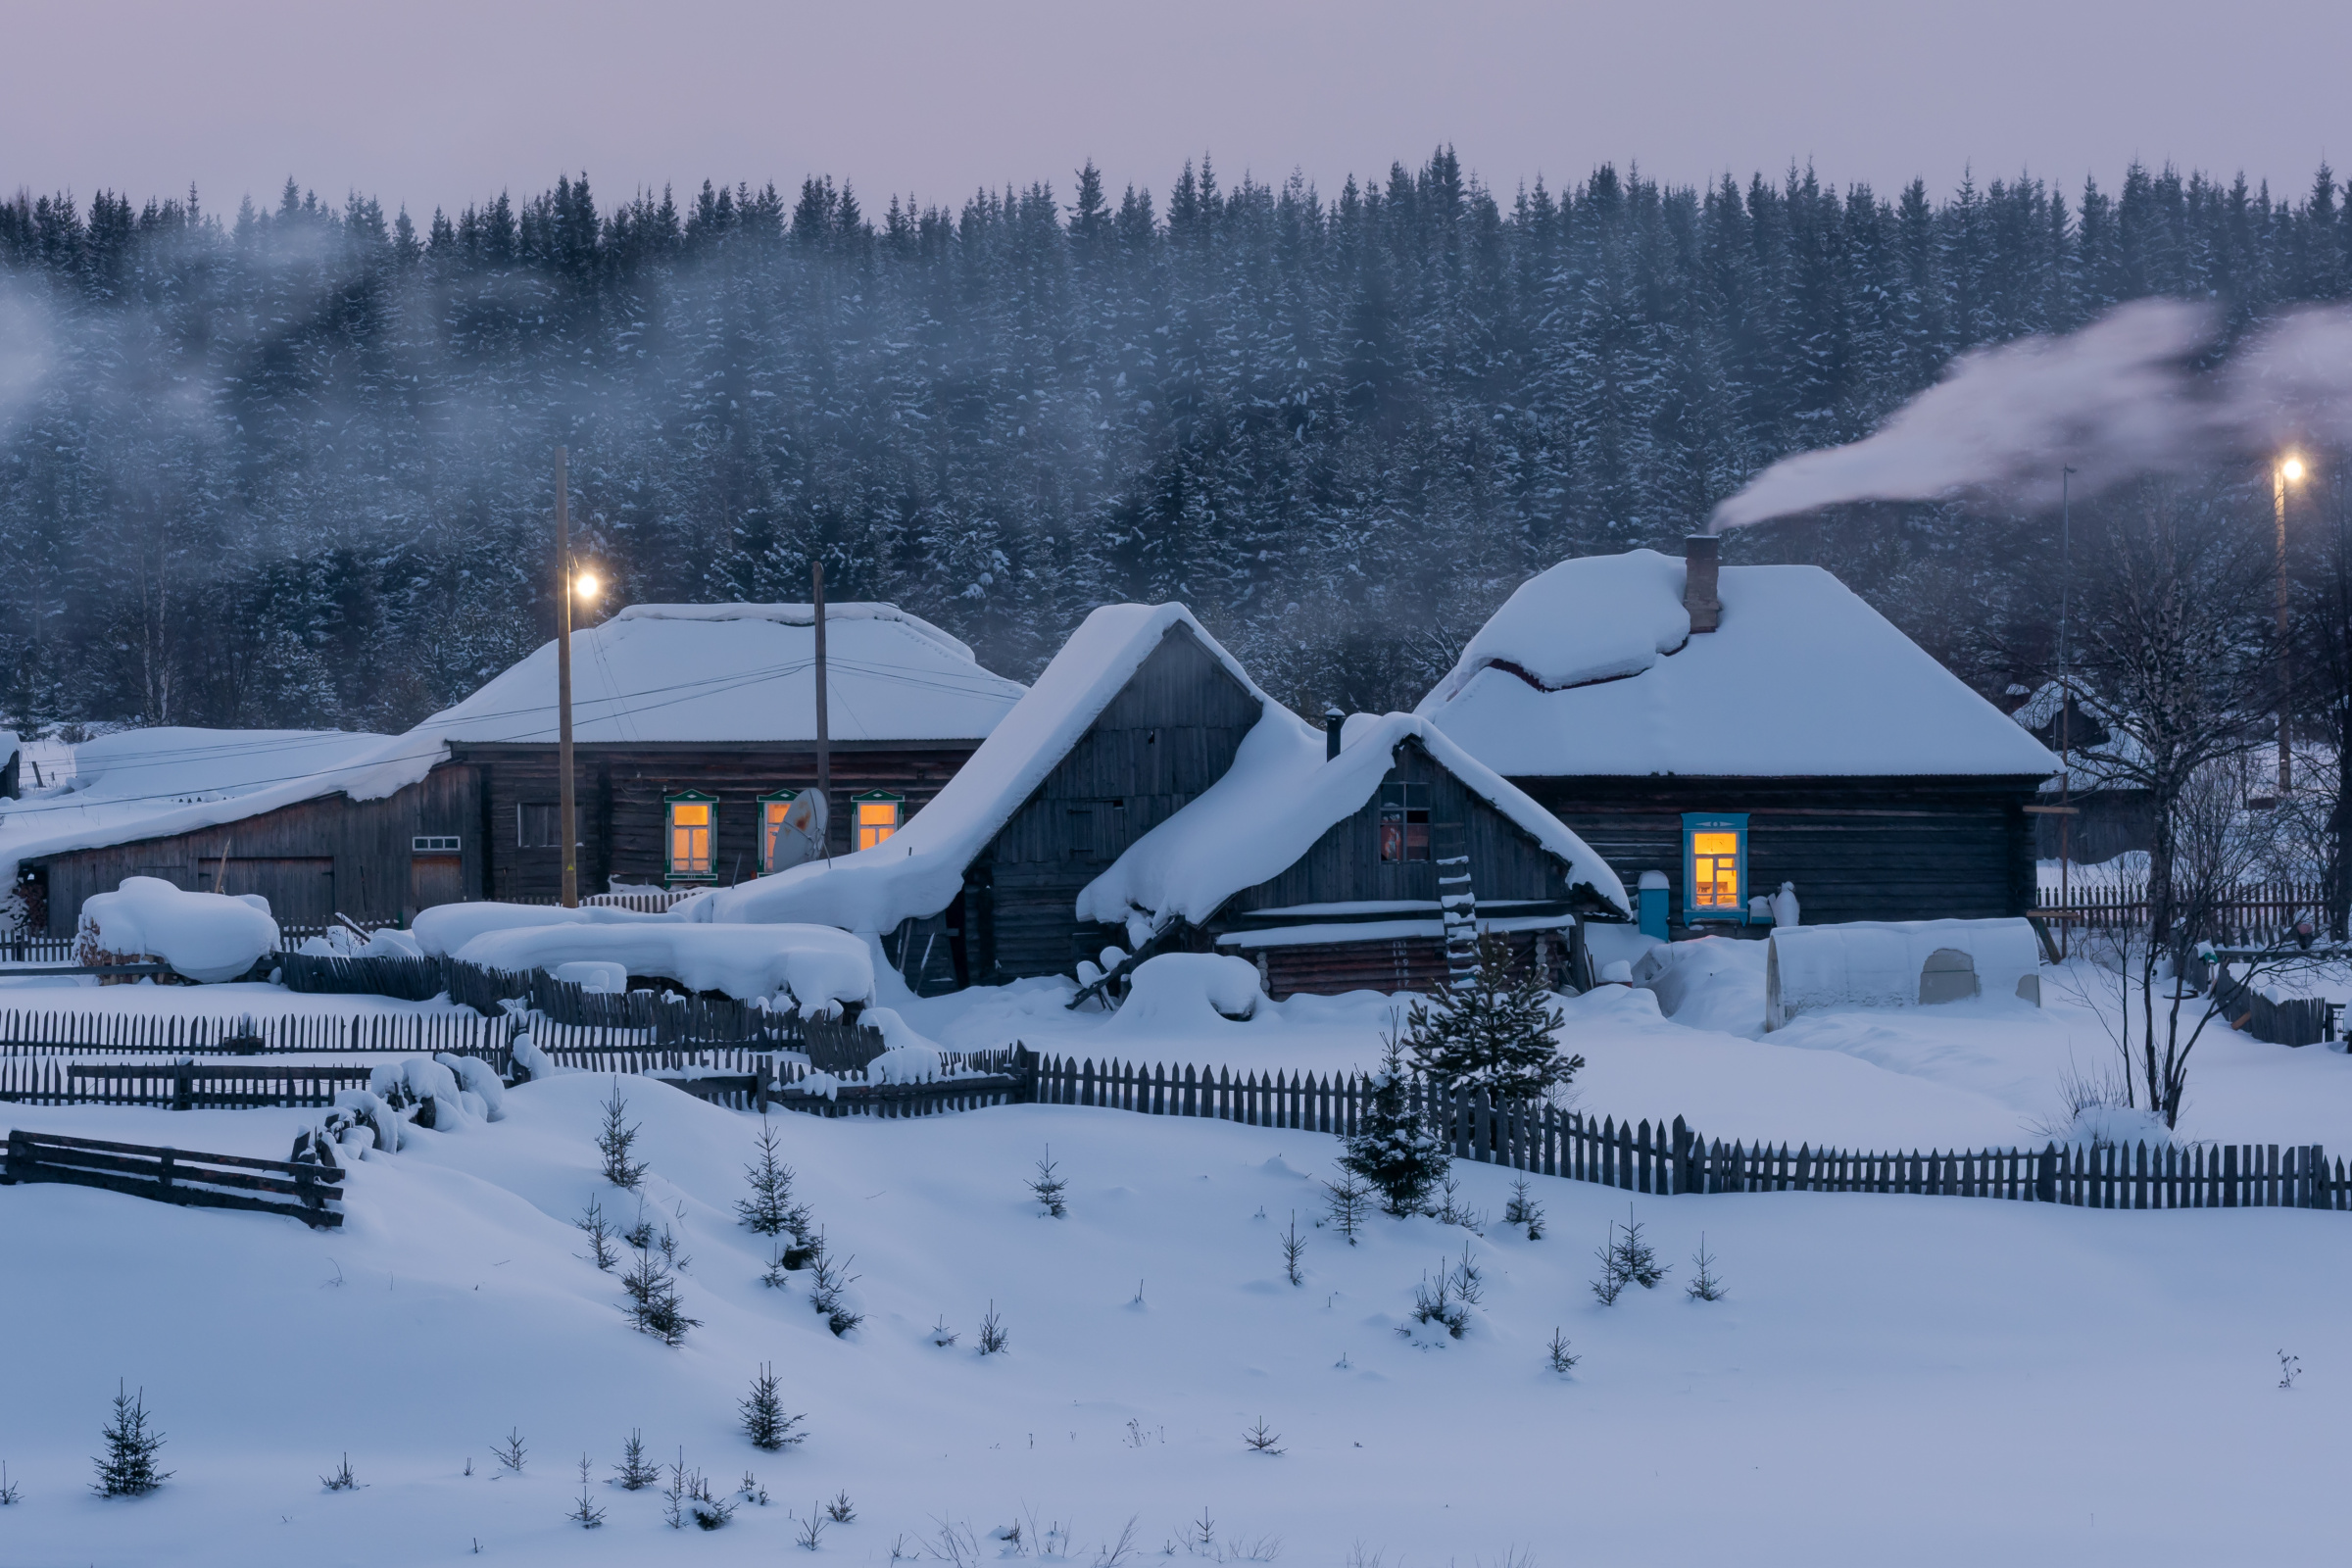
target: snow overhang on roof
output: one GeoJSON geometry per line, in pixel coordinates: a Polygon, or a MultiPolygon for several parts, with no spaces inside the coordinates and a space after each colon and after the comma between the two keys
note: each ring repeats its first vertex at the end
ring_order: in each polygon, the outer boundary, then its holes
{"type": "Polygon", "coordinates": [[[2057,759],[1824,569],[1801,565],[1723,566],[1720,574],[1721,629],[1693,635],[1682,604],[1683,563],[1646,549],[1565,561],[1522,584],[1416,710],[1482,762],[1510,777],[1690,775],[1707,777],[1900,776],[2047,776],[2057,759]]]}
{"type": "Polygon", "coordinates": [[[1422,718],[1396,713],[1349,719],[1340,756],[1327,759],[1324,737],[1303,727],[1260,725],[1246,738],[1232,769],[1200,796],[1143,837],[1078,895],[1079,918],[1125,925],[1136,942],[1178,919],[1204,924],[1236,894],[1279,875],[1303,857],[1324,834],[1371,802],[1404,745],[1417,744],[1474,794],[1485,800],[1561,862],[1569,888],[1631,918],[1623,884],[1605,860],[1550,813],[1422,718]]]}
{"type": "MultiPolygon", "coordinates": [[[[572,636],[574,741],[585,744],[814,742],[814,612],[807,604],[634,605],[572,636]]],[[[834,742],[978,742],[1019,702],[1023,687],[979,665],[967,645],[893,605],[851,602],[827,606],[828,730],[834,742]]],[[[557,739],[557,648],[551,641],[463,702],[417,726],[451,743],[548,744],[557,739]]]]}
{"type": "Polygon", "coordinates": [[[1263,692],[1183,605],[1108,605],[1092,612],[1020,700],[937,796],[884,844],[828,861],[808,863],[695,901],[695,917],[728,921],[806,921],[869,932],[889,931],[907,917],[926,917],[944,910],[962,889],[963,871],[1035,791],[1168,635],[1190,635],[1261,704],[1260,719],[1243,745],[1246,753],[1270,729],[1320,746],[1317,732],[1263,692]]]}

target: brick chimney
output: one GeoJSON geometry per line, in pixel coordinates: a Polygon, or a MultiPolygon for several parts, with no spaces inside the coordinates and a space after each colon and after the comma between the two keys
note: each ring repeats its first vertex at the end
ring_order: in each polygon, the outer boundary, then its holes
{"type": "Polygon", "coordinates": [[[1324,715],[1327,743],[1327,760],[1337,758],[1342,752],[1342,739],[1345,716],[1344,712],[1336,706],[1327,707],[1324,715]]]}
{"type": "Polygon", "coordinates": [[[1689,535],[1686,540],[1686,579],[1684,601],[1692,633],[1712,632],[1719,628],[1721,606],[1718,594],[1720,539],[1712,534],[1689,535]]]}

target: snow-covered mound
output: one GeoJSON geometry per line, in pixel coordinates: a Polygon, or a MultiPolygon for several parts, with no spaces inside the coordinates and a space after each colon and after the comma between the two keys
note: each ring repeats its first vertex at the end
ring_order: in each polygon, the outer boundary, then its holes
{"type": "Polygon", "coordinates": [[[1631,978],[1656,995],[1658,1012],[1684,1026],[1736,1034],[1760,1034],[1765,1016],[1765,943],[1713,936],[1655,947],[1631,971],[1631,978]]]}
{"type": "Polygon", "coordinates": [[[1250,1019],[1263,1001],[1253,963],[1230,955],[1170,953],[1152,957],[1131,971],[1128,993],[1112,1024],[1113,1032],[1176,1033],[1201,1029],[1213,1030],[1228,1021],[1250,1019]]]}
{"type": "Polygon", "coordinates": [[[550,969],[565,964],[598,961],[620,964],[630,975],[668,978],[693,991],[719,991],[742,1002],[786,993],[805,1010],[831,1011],[844,1003],[863,1004],[873,998],[874,972],[866,940],[832,928],[800,924],[710,926],[656,918],[625,924],[553,924],[489,931],[469,941],[454,955],[463,961],[505,970],[550,969]]]}
{"type": "Polygon", "coordinates": [[[265,900],[257,895],[228,896],[184,891],[160,878],[137,876],[124,878],[116,891],[91,896],[82,906],[77,947],[85,956],[151,956],[167,963],[179,975],[202,982],[229,981],[249,972],[263,956],[279,949],[280,933],[265,900]]]}
{"type": "Polygon", "coordinates": [[[487,902],[466,902],[441,905],[418,911],[412,924],[413,937],[425,956],[454,956],[476,938],[491,932],[551,926],[642,924],[652,922],[679,923],[682,917],[671,913],[650,913],[606,906],[565,907],[487,902]]]}

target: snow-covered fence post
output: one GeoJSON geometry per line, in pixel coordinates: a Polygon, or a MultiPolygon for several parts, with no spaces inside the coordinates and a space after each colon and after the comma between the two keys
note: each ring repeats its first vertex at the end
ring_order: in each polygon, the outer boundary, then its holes
{"type": "Polygon", "coordinates": [[[2057,1152],[2055,1143],[2047,1143],[2040,1155],[2034,1190],[2034,1200],[2044,1202],[2054,1202],[2058,1200],[2056,1175],[2057,1152]]]}

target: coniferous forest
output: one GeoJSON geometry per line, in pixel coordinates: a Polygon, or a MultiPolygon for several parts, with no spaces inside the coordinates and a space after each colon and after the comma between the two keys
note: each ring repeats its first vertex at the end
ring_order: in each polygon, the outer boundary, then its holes
{"type": "MultiPolygon", "coordinates": [[[[1095,171],[942,207],[871,202],[828,181],[598,200],[583,175],[536,196],[421,217],[301,192],[224,217],[185,200],[20,195],[1,205],[0,518],[0,722],[26,731],[68,720],[398,728],[460,697],[551,633],[553,449],[569,447],[573,527],[617,589],[611,602],[803,599],[816,559],[835,598],[893,599],[972,642],[985,663],[1027,678],[1089,609],[1107,600],[1183,598],[1278,694],[1301,706],[1407,707],[1518,579],[1566,554],[1672,543],[1773,459],[1861,436],[1969,347],[2080,324],[2115,303],[2154,293],[2220,300],[2235,327],[2288,303],[2352,294],[2352,226],[2326,168],[2299,197],[2165,170],[2066,193],[2029,176],[1945,192],[1838,190],[1810,172],[1673,188],[1602,168],[1571,187],[1492,191],[1447,152],[1337,191],[1221,179],[1206,157],[1165,192],[1107,190],[1095,171]]],[[[1907,505],[1741,530],[1729,556],[1830,564],[1966,676],[1994,693],[2045,657],[2054,519],[1907,505]]]]}

